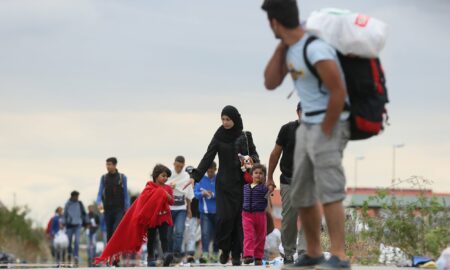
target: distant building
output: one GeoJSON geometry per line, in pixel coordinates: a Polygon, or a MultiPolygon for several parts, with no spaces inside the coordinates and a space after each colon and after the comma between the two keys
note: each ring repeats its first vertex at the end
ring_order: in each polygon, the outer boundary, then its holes
{"type": "MultiPolygon", "coordinates": [[[[433,196],[437,198],[438,202],[447,207],[450,208],[450,193],[436,193],[431,190],[405,189],[393,189],[389,190],[389,195],[385,197],[383,201],[370,200],[371,197],[376,196],[379,189],[377,188],[347,188],[347,197],[344,202],[344,206],[348,209],[360,209],[366,201],[368,202],[369,214],[373,216],[378,215],[383,204],[389,203],[395,195],[397,202],[412,203],[416,202],[418,197],[422,194],[426,196],[433,196]]],[[[281,228],[281,224],[282,216],[281,217],[282,207],[280,190],[276,189],[271,197],[272,203],[272,215],[274,219],[275,228],[281,228]]]]}

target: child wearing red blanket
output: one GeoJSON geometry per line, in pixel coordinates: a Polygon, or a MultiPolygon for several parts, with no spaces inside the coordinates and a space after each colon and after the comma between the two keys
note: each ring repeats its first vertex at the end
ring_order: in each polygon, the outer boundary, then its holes
{"type": "Polygon", "coordinates": [[[167,237],[168,228],[173,225],[169,207],[173,202],[173,192],[171,187],[165,184],[172,171],[165,166],[159,164],[154,167],[152,175],[153,182],[147,182],[146,186],[140,195],[126,213],[101,255],[101,256],[95,259],[95,265],[104,262],[111,262],[119,260],[120,254],[135,253],[141,249],[142,244],[147,236],[148,266],[156,266],[156,259],[154,254],[156,237],[156,232],[159,231],[160,240],[164,255],[164,266],[169,266],[172,259],[172,255],[168,253],[169,249],[169,245],[167,237]]]}

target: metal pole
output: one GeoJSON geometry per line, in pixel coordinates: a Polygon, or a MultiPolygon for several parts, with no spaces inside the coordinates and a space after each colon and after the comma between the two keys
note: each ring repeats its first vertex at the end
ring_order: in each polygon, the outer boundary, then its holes
{"type": "Polygon", "coordinates": [[[395,183],[395,174],[396,174],[395,170],[396,162],[396,147],[394,144],[393,149],[393,159],[392,163],[393,161],[392,168],[392,187],[395,183]]]}

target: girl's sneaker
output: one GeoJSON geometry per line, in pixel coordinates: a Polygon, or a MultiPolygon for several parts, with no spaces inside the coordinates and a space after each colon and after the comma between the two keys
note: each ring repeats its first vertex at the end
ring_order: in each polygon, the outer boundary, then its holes
{"type": "Polygon", "coordinates": [[[242,258],[244,259],[243,262],[244,264],[248,265],[254,262],[254,258],[249,256],[242,258]]]}
{"type": "Polygon", "coordinates": [[[255,260],[255,266],[259,266],[263,265],[262,260],[263,259],[257,258],[255,260]]]}

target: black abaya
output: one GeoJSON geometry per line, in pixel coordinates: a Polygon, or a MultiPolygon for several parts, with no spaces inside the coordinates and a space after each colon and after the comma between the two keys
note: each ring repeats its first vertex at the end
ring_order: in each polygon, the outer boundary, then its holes
{"type": "Polygon", "coordinates": [[[213,161],[217,153],[219,158],[219,168],[216,180],[216,205],[217,215],[216,238],[218,246],[223,252],[232,252],[232,258],[239,258],[242,251],[243,234],[242,229],[242,219],[241,215],[242,211],[243,191],[244,180],[239,161],[238,154],[249,155],[253,158],[255,162],[259,162],[258,155],[250,132],[242,133],[235,141],[229,142],[225,142],[221,141],[215,136],[209,145],[206,153],[200,163],[198,167],[193,173],[193,177],[197,182],[201,179],[213,161]]]}

